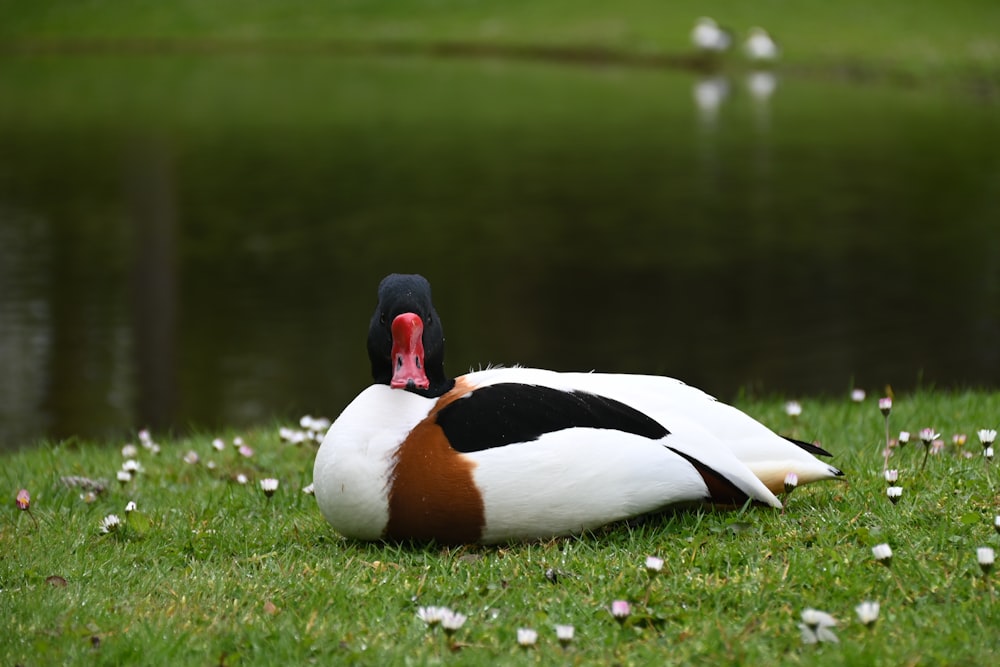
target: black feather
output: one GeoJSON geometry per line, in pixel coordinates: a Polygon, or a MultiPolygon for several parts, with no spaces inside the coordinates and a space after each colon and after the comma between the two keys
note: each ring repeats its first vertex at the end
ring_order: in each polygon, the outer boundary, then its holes
{"type": "Polygon", "coordinates": [[[618,430],[655,440],[666,436],[670,431],[649,416],[621,402],[591,393],[561,390],[544,386],[518,383],[501,383],[478,388],[468,395],[449,404],[438,412],[436,419],[454,450],[467,453],[518,443],[534,441],[544,434],[575,427],[618,430]]]}

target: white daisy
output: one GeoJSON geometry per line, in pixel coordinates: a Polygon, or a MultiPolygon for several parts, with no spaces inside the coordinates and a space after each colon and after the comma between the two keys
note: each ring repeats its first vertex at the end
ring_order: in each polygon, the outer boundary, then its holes
{"type": "Polygon", "coordinates": [[[263,478],[259,483],[262,490],[268,497],[272,496],[277,490],[279,486],[279,480],[272,478],[263,478]]]}
{"type": "Polygon", "coordinates": [[[440,623],[446,614],[452,614],[451,610],[445,607],[435,606],[422,606],[417,609],[417,616],[429,626],[433,626],[440,623]]]}
{"type": "Polygon", "coordinates": [[[839,641],[831,629],[836,626],[837,622],[830,614],[811,608],[807,608],[802,612],[801,617],[803,622],[798,625],[802,633],[802,639],[804,643],[813,644],[820,642],[831,642],[835,643],[839,641]]]}
{"type": "Polygon", "coordinates": [[[530,647],[535,645],[538,636],[537,631],[529,628],[517,628],[517,641],[520,646],[525,647],[530,647]]]}
{"type": "Polygon", "coordinates": [[[786,494],[790,494],[797,486],[798,482],[798,475],[794,472],[788,472],[784,479],[784,489],[786,494]]]}
{"type": "Polygon", "coordinates": [[[872,547],[872,551],[873,555],[877,561],[888,566],[891,562],[893,555],[893,553],[891,548],[886,542],[872,547]]]}
{"type": "Polygon", "coordinates": [[[555,628],[557,638],[560,643],[564,646],[571,642],[574,638],[575,630],[573,625],[556,625],[555,628]]]}
{"type": "Polygon", "coordinates": [[[976,549],[977,556],[977,560],[984,574],[988,574],[994,565],[995,559],[995,554],[994,549],[987,547],[980,547],[976,549]]]}
{"type": "Polygon", "coordinates": [[[888,416],[891,411],[893,403],[892,398],[888,397],[884,397],[879,399],[878,404],[880,410],[884,416],[888,416]]]}
{"type": "Polygon", "coordinates": [[[855,607],[856,613],[860,622],[867,626],[871,627],[877,620],[879,616],[880,606],[879,602],[875,601],[864,601],[855,607]]]}
{"type": "Polygon", "coordinates": [[[614,600],[611,605],[611,613],[614,618],[620,622],[624,622],[631,612],[630,604],[624,600],[614,600]]]}
{"type": "Polygon", "coordinates": [[[100,532],[106,534],[116,531],[121,526],[121,519],[115,514],[110,514],[102,519],[99,525],[100,532]]]}
{"type": "Polygon", "coordinates": [[[453,611],[449,609],[445,609],[445,613],[443,614],[440,622],[442,627],[447,634],[452,634],[462,627],[467,618],[465,615],[453,611]]]}
{"type": "Polygon", "coordinates": [[[895,504],[900,500],[903,491],[903,487],[894,485],[888,487],[886,491],[887,496],[892,503],[895,504]]]}

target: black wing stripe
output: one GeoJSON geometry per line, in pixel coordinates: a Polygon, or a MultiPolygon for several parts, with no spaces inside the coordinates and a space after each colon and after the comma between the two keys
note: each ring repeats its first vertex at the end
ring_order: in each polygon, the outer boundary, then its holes
{"type": "Polygon", "coordinates": [[[543,386],[518,383],[501,383],[476,389],[467,396],[449,403],[437,413],[436,420],[453,448],[459,452],[468,453],[518,443],[534,441],[544,434],[574,427],[581,427],[618,430],[655,440],[666,436],[669,432],[665,427],[644,413],[621,402],[591,393],[561,390],[543,386]]]}
{"type": "Polygon", "coordinates": [[[687,460],[697,471],[701,476],[709,491],[709,500],[714,503],[741,506],[749,500],[749,496],[726,477],[703,462],[671,447],[667,448],[687,460]]]}
{"type": "Polygon", "coordinates": [[[832,457],[832,454],[821,447],[812,443],[791,438],[787,436],[781,436],[786,440],[796,445],[810,454],[821,456],[832,457]]]}

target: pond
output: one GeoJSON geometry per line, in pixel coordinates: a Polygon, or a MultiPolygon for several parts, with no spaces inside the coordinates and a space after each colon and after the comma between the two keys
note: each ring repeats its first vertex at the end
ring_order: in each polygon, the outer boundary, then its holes
{"type": "Polygon", "coordinates": [[[846,395],[850,388],[997,387],[1000,382],[1000,126],[996,108],[955,89],[891,88],[781,74],[700,78],[689,72],[522,61],[321,56],[93,55],[5,56],[0,79],[0,448],[24,447],[42,438],[124,438],[142,426],[178,432],[232,428],[310,413],[333,417],[369,380],[364,339],[378,281],[388,271],[421,272],[431,280],[448,339],[448,369],[454,373],[488,363],[671,374],[727,400],[743,392],[786,395],[846,395]]]}

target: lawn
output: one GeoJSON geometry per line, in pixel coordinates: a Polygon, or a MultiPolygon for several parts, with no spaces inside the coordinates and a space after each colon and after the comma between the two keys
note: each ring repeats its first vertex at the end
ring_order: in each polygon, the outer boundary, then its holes
{"type": "Polygon", "coordinates": [[[596,50],[616,55],[672,56],[690,53],[689,33],[697,16],[711,15],[742,39],[751,26],[765,26],[781,43],[784,65],[839,75],[846,71],[911,76],[959,75],[996,80],[1000,57],[1000,40],[994,27],[1000,24],[1000,4],[987,0],[954,0],[945,4],[934,0],[844,0],[834,3],[818,0],[762,0],[752,3],[728,0],[662,2],[658,0],[626,0],[610,3],[593,0],[515,0],[500,3],[477,0],[333,0],[322,3],[293,0],[281,2],[231,0],[159,2],[148,0],[52,0],[42,3],[0,0],[0,49],[139,49],[252,50],[351,47],[414,50],[460,45],[498,48],[529,47],[596,50]]]}
{"type": "Polygon", "coordinates": [[[786,434],[817,439],[836,454],[835,463],[847,472],[846,480],[795,489],[784,512],[758,508],[729,511],[691,510],[615,526],[574,538],[492,547],[443,548],[352,543],[328,528],[307,492],[315,445],[282,442],[277,425],[246,432],[171,438],[154,433],[160,452],[137,446],[140,469],[130,481],[118,482],[125,442],[49,442],[4,456],[2,477],[8,500],[0,516],[0,661],[4,664],[438,664],[685,664],[988,664],[1000,649],[996,573],[985,577],[977,562],[977,547],[1000,547],[993,519],[1000,511],[997,463],[986,462],[976,432],[998,424],[1000,393],[926,391],[895,398],[889,429],[913,432],[910,443],[889,458],[904,491],[897,505],[887,500],[881,455],[886,427],[874,399],[803,401],[799,418],[788,416],[780,399],[740,401],[740,407],[786,434]],[[805,644],[797,624],[807,607],[834,615],[839,643],[805,644]],[[468,617],[452,636],[418,618],[419,607],[445,605],[468,617]],[[939,431],[944,451],[926,456],[916,433],[926,426],[939,431]],[[880,602],[880,618],[869,628],[856,619],[855,606],[866,600],[880,602]],[[107,490],[88,498],[86,487],[68,484],[71,476],[104,481],[107,490]],[[518,628],[536,629],[539,638],[532,648],[517,645],[518,628]],[[630,615],[620,623],[609,612],[613,600],[630,602],[630,615]],[[555,639],[555,625],[573,625],[575,638],[564,647],[555,639]],[[876,560],[871,547],[888,543],[894,554],[889,567],[876,560]],[[664,559],[663,570],[653,577],[644,568],[647,555],[664,559]],[[100,524],[109,513],[121,517],[121,526],[104,534],[100,524]],[[22,487],[30,493],[30,510],[19,510],[14,497],[22,487]],[[270,498],[259,487],[265,477],[281,483],[270,498]],[[242,453],[231,443],[239,436],[247,448],[242,453]],[[965,445],[953,444],[957,434],[967,434],[965,445]]]}

